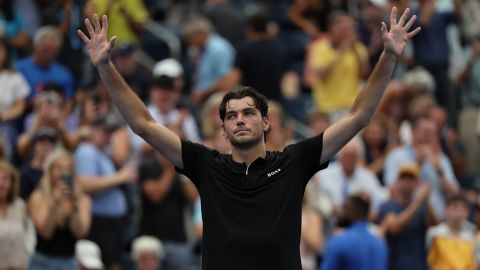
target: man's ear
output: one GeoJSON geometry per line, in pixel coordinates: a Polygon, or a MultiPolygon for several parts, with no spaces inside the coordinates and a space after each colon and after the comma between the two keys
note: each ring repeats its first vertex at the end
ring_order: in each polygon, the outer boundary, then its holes
{"type": "Polygon", "coordinates": [[[268,131],[270,128],[270,122],[268,116],[264,116],[266,117],[263,117],[263,122],[264,126],[263,130],[266,131],[268,131]]]}

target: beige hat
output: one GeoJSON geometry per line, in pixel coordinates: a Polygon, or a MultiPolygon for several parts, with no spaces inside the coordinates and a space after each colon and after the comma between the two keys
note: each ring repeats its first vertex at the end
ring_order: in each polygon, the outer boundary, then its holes
{"type": "Polygon", "coordinates": [[[408,163],[400,166],[398,170],[398,177],[400,177],[403,175],[410,175],[416,178],[420,177],[419,176],[420,171],[418,166],[416,164],[412,163],[408,163]]]}

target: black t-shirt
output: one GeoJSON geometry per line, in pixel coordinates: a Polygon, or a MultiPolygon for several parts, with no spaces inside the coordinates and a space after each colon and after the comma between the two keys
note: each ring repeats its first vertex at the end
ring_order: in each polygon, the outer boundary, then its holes
{"type": "Polygon", "coordinates": [[[274,100],[281,101],[281,96],[280,81],[287,68],[288,63],[286,50],[281,43],[275,40],[263,40],[261,41],[247,42],[241,45],[238,49],[235,61],[235,67],[241,70],[243,75],[242,84],[253,87],[261,93],[274,100]]]}
{"type": "Polygon", "coordinates": [[[30,163],[23,165],[20,171],[20,194],[22,198],[26,201],[27,201],[30,195],[35,189],[40,181],[41,178],[43,174],[43,170],[32,167],[30,163]]]}
{"type": "Polygon", "coordinates": [[[201,197],[204,232],[202,251],[203,269],[213,270],[218,269],[241,270],[270,269],[283,270],[301,269],[300,255],[299,251],[301,227],[301,207],[305,187],[311,176],[328,165],[319,163],[322,151],[323,134],[286,147],[283,152],[267,152],[265,159],[259,158],[249,165],[233,162],[231,155],[223,154],[191,142],[182,140],[182,154],[184,169],[176,169],[190,178],[198,188],[201,197]]]}
{"type": "MultiPolygon", "coordinates": [[[[139,235],[149,235],[154,236],[163,241],[182,242],[187,241],[184,226],[184,210],[187,205],[187,202],[183,193],[181,184],[177,174],[166,195],[160,202],[151,202],[146,195],[142,192],[142,215],[139,228],[139,235]]],[[[139,170],[140,174],[139,176],[142,186],[145,181],[156,181],[162,175],[164,170],[152,154],[142,159],[139,170]]]]}

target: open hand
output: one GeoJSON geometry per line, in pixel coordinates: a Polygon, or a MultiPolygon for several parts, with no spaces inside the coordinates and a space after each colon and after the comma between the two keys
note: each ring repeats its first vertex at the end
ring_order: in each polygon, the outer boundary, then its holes
{"type": "Polygon", "coordinates": [[[413,37],[422,29],[418,27],[409,33],[408,31],[411,27],[416,19],[416,15],[412,16],[407,23],[406,20],[410,12],[409,8],[406,9],[402,15],[397,23],[397,8],[393,6],[390,18],[390,31],[387,31],[387,26],[383,21],[381,31],[384,44],[384,48],[385,52],[393,54],[398,57],[403,53],[405,47],[408,40],[413,37]]]}
{"type": "Polygon", "coordinates": [[[108,24],[108,20],[106,15],[102,15],[102,24],[101,26],[97,14],[93,14],[93,20],[94,28],[89,19],[85,19],[85,24],[87,28],[90,38],[87,37],[81,30],[77,30],[77,32],[80,37],[86,45],[88,50],[91,61],[96,66],[99,64],[108,62],[110,58],[111,51],[115,43],[116,38],[114,35],[109,41],[107,40],[108,24]]]}

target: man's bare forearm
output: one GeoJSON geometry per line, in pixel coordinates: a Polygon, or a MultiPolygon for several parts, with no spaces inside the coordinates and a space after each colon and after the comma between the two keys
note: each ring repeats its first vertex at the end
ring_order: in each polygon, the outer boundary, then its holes
{"type": "Polygon", "coordinates": [[[97,69],[115,105],[135,133],[142,133],[144,129],[144,124],[149,121],[153,121],[153,120],[145,105],[135,93],[130,88],[118,72],[111,61],[107,61],[109,62],[97,64],[97,69]]]}
{"type": "Polygon", "coordinates": [[[397,59],[395,55],[383,52],[379,60],[365,86],[356,99],[351,109],[352,115],[355,115],[362,125],[368,124],[378,105],[385,91],[387,85],[392,75],[397,59]]]}

